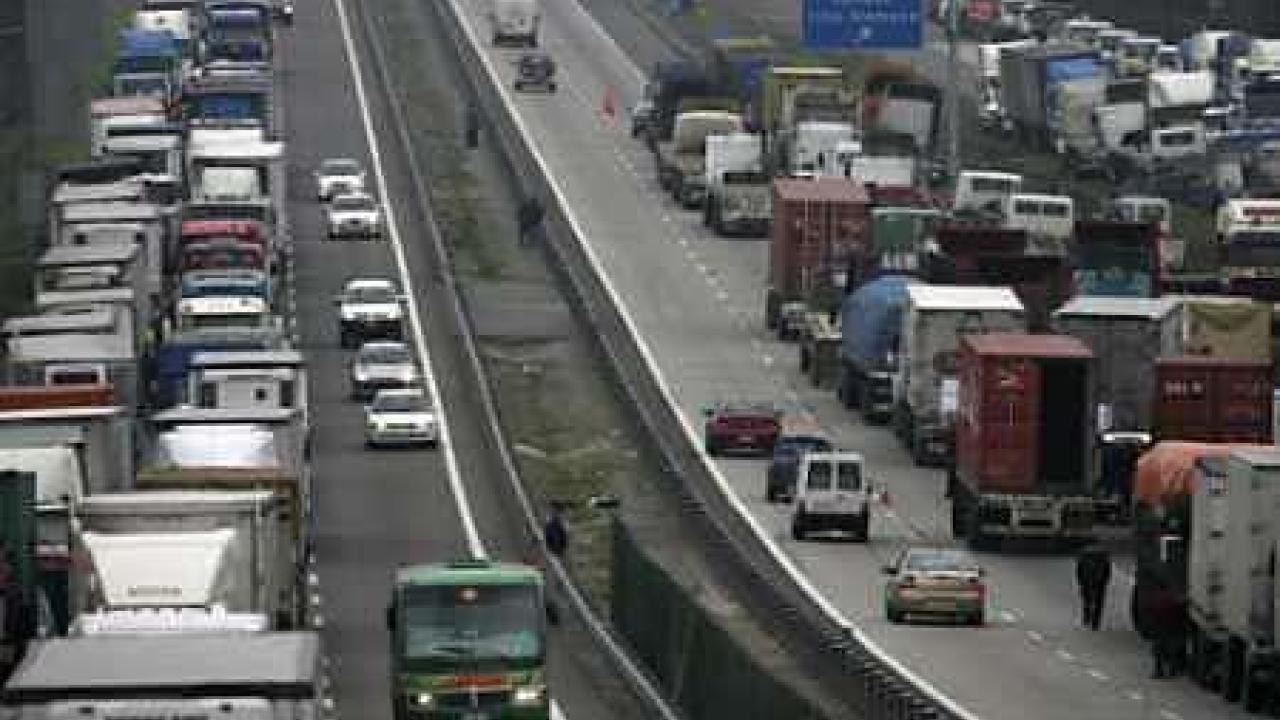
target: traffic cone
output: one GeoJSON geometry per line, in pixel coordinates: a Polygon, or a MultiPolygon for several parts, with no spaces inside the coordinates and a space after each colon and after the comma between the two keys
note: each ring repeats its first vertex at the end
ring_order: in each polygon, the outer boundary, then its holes
{"type": "Polygon", "coordinates": [[[614,93],[611,87],[606,87],[602,102],[601,111],[603,116],[611,122],[615,120],[616,115],[614,93]]]}

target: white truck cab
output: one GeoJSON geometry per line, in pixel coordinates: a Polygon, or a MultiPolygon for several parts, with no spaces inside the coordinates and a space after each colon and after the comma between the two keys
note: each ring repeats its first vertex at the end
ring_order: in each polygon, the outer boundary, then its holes
{"type": "Polygon", "coordinates": [[[870,504],[871,495],[869,480],[866,476],[863,458],[860,453],[848,451],[806,453],[801,459],[797,480],[793,509],[792,534],[795,541],[804,540],[810,532],[827,531],[844,531],[860,542],[866,542],[869,532],[870,504]]]}
{"type": "Polygon", "coordinates": [[[1074,232],[1074,201],[1070,196],[1023,193],[1015,193],[1005,198],[1003,212],[1005,227],[1009,229],[1024,230],[1030,239],[1044,239],[1065,242],[1070,240],[1074,232]]]}
{"type": "Polygon", "coordinates": [[[492,0],[490,19],[492,27],[492,39],[495,46],[505,43],[514,43],[533,47],[537,46],[537,37],[540,20],[540,11],[537,0],[492,0]]]}
{"type": "Polygon", "coordinates": [[[1005,199],[1020,191],[1023,184],[1023,176],[1018,174],[992,171],[962,170],[957,179],[953,205],[953,210],[975,212],[997,209],[1003,205],[1005,199]]]}

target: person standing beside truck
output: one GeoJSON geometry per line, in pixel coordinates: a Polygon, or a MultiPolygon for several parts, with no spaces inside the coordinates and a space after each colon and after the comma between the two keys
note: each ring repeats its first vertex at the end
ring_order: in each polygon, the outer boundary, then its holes
{"type": "Polygon", "coordinates": [[[1076,569],[1077,586],[1081,597],[1082,613],[1082,621],[1085,626],[1095,631],[1099,630],[1104,609],[1106,592],[1111,573],[1111,563],[1109,553],[1099,545],[1091,544],[1082,550],[1077,558],[1076,569]]]}

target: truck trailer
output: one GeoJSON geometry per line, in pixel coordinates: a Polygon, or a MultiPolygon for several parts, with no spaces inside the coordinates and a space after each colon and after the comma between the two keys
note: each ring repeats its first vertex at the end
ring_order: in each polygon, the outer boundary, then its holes
{"type": "Polygon", "coordinates": [[[1081,341],[1065,336],[1009,333],[962,336],[958,360],[959,406],[956,416],[956,459],[948,475],[952,532],[976,547],[985,547],[992,539],[1020,537],[1048,539],[1062,542],[1090,539],[1094,531],[1093,456],[1095,439],[1094,396],[1094,355],[1081,341]]]}
{"type": "Polygon", "coordinates": [[[841,372],[838,392],[844,407],[857,410],[867,422],[886,422],[892,417],[894,406],[894,377],[897,371],[903,308],[907,302],[907,287],[916,280],[905,275],[885,275],[863,285],[845,298],[841,311],[842,333],[840,352],[841,372]]]}
{"type": "Polygon", "coordinates": [[[909,285],[903,313],[899,357],[899,371],[895,377],[893,425],[896,433],[917,463],[923,465],[946,465],[954,454],[954,424],[958,407],[957,355],[962,337],[967,334],[991,332],[1026,332],[1026,316],[1024,306],[1010,288],[1001,287],[951,286],[922,284],[909,285]]]}

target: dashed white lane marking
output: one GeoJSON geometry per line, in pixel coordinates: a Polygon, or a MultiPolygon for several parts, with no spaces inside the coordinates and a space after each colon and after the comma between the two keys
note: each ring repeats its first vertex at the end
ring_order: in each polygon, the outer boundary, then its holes
{"type": "Polygon", "coordinates": [[[702,275],[707,275],[709,271],[708,267],[702,263],[697,263],[696,268],[702,275]]]}
{"type": "Polygon", "coordinates": [[[727,292],[721,290],[717,292],[717,299],[722,302],[726,302],[729,300],[729,296],[727,292]]]}
{"type": "Polygon", "coordinates": [[[1182,716],[1176,712],[1164,709],[1159,712],[1160,717],[1164,720],[1182,720],[1182,716]]]}
{"type": "Polygon", "coordinates": [[[1055,653],[1059,658],[1065,662],[1070,663],[1075,662],[1076,658],[1073,654],[1065,650],[1059,649],[1055,653]]]}
{"type": "Polygon", "coordinates": [[[772,367],[774,360],[772,356],[768,355],[762,355],[761,358],[762,363],[767,367],[772,367]]]}
{"type": "Polygon", "coordinates": [[[1089,669],[1086,673],[1099,682],[1106,682],[1110,680],[1110,677],[1105,673],[1096,669],[1089,669]]]}
{"type": "Polygon", "coordinates": [[[1127,698],[1133,701],[1138,702],[1142,701],[1145,697],[1143,693],[1135,690],[1131,690],[1126,693],[1127,698]]]}
{"type": "Polygon", "coordinates": [[[1009,610],[1005,610],[1000,613],[1000,617],[1007,623],[1016,623],[1020,617],[1014,612],[1009,610]]]}
{"type": "Polygon", "coordinates": [[[1038,632],[1033,630],[1027,631],[1027,635],[1032,642],[1039,643],[1043,642],[1044,638],[1042,634],[1038,632]]]}
{"type": "Polygon", "coordinates": [[[678,237],[677,242],[682,246],[687,247],[690,241],[684,237],[678,237]]]}

